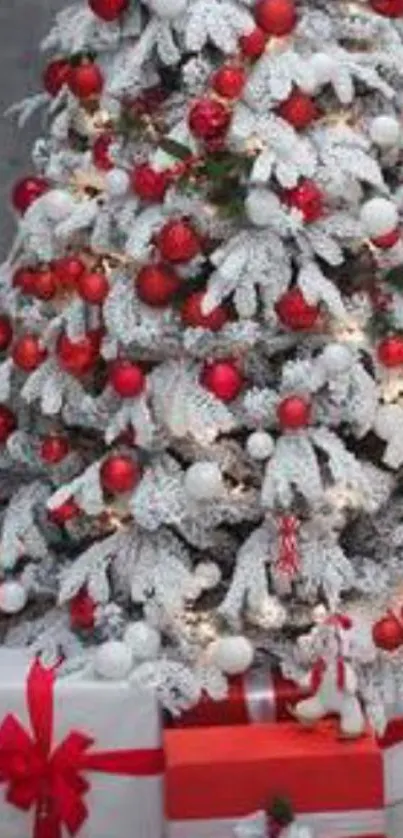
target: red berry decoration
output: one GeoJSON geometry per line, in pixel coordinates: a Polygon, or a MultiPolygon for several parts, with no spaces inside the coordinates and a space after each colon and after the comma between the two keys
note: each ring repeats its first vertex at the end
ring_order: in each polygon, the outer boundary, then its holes
{"type": "Polygon", "coordinates": [[[91,331],[76,341],[72,341],[65,333],[61,334],[58,340],[56,350],[60,366],[68,373],[73,376],[78,377],[85,375],[93,370],[99,358],[99,354],[101,339],[101,333],[98,331],[91,331]]]}
{"type": "Polygon", "coordinates": [[[262,55],[265,49],[267,41],[267,34],[259,27],[257,27],[248,34],[240,37],[239,43],[242,54],[247,58],[256,59],[262,55]]]}
{"type": "Polygon", "coordinates": [[[4,404],[0,404],[0,444],[4,444],[7,440],[9,436],[13,433],[17,426],[16,418],[12,411],[4,404]]]}
{"type": "Polygon", "coordinates": [[[234,65],[223,65],[215,74],[213,78],[213,89],[222,97],[230,99],[237,99],[241,94],[246,81],[246,72],[242,67],[234,65]]]}
{"type": "Polygon", "coordinates": [[[114,137],[109,133],[99,135],[95,140],[92,149],[92,158],[95,166],[102,171],[109,171],[116,166],[109,156],[109,150],[114,141],[114,137]]]}
{"type": "Polygon", "coordinates": [[[48,518],[54,523],[61,526],[77,517],[81,512],[81,510],[74,498],[70,498],[58,507],[48,511],[48,518]]]}
{"type": "Polygon", "coordinates": [[[277,107],[277,114],[290,124],[297,130],[302,130],[308,127],[319,115],[319,111],[315,101],[308,95],[297,89],[283,102],[277,107]]]}
{"type": "Polygon", "coordinates": [[[34,274],[32,293],[35,297],[46,301],[51,299],[55,296],[58,289],[58,284],[57,275],[49,268],[42,271],[38,271],[34,274]]]}
{"type": "Polygon", "coordinates": [[[311,223],[316,221],[323,216],[324,206],[324,197],[322,192],[313,181],[307,180],[303,180],[298,186],[292,189],[284,191],[283,198],[288,205],[297,209],[301,212],[306,223],[311,223]]]}
{"type": "Polygon", "coordinates": [[[205,141],[212,140],[223,137],[229,126],[231,119],[231,113],[227,107],[223,103],[211,98],[204,98],[196,101],[190,109],[189,118],[189,126],[194,136],[205,141]]]}
{"type": "Polygon", "coordinates": [[[377,351],[377,356],[380,363],[387,368],[393,368],[403,364],[403,337],[397,335],[395,336],[390,336],[385,338],[378,344],[377,351]]]}
{"type": "Polygon", "coordinates": [[[70,600],[69,606],[70,624],[72,628],[77,630],[84,629],[88,630],[93,628],[95,623],[95,618],[96,604],[92,598],[84,588],[70,600]]]}
{"type": "Polygon", "coordinates": [[[236,363],[230,360],[225,360],[221,361],[206,362],[201,373],[201,384],[223,402],[230,402],[238,396],[242,389],[244,382],[243,377],[236,363]]]}
{"type": "Polygon", "coordinates": [[[102,92],[104,84],[104,78],[101,70],[95,62],[90,62],[81,64],[76,66],[72,66],[69,75],[68,83],[71,91],[77,98],[84,100],[95,96],[99,96],[102,92]]]}
{"type": "Polygon", "coordinates": [[[46,91],[49,95],[53,97],[57,96],[64,84],[68,83],[69,76],[71,68],[70,63],[65,59],[57,59],[50,62],[45,69],[43,76],[43,84],[46,91]]]}
{"type": "Polygon", "coordinates": [[[297,15],[294,0],[259,0],[256,6],[255,18],[258,24],[268,35],[280,37],[290,34],[295,27],[297,20],[297,15]]]}
{"type": "Polygon", "coordinates": [[[56,261],[53,265],[53,271],[56,277],[57,282],[57,286],[67,291],[76,290],[78,280],[86,269],[85,265],[79,257],[72,256],[68,256],[56,261]]]}
{"type": "Polygon", "coordinates": [[[370,0],[370,4],[374,10],[378,13],[387,17],[394,18],[403,16],[403,0],[370,0]]]}
{"type": "Polygon", "coordinates": [[[184,219],[179,219],[167,222],[161,230],[158,236],[157,242],[159,250],[163,259],[169,262],[175,263],[188,262],[197,256],[200,251],[201,245],[200,239],[189,222],[184,219]]]}
{"type": "Polygon", "coordinates": [[[162,202],[168,185],[168,180],[167,173],[163,171],[156,171],[147,162],[136,167],[132,174],[132,187],[135,192],[142,200],[152,202],[162,202]]]}
{"type": "Polygon", "coordinates": [[[47,180],[41,177],[32,176],[23,179],[17,182],[13,188],[11,198],[13,206],[19,213],[24,214],[31,205],[49,189],[49,184],[47,180]]]}
{"type": "Polygon", "coordinates": [[[110,366],[109,377],[110,383],[117,394],[124,398],[133,398],[139,395],[144,389],[146,385],[146,380],[143,372],[140,366],[128,360],[122,360],[118,359],[110,366]]]}
{"type": "Polygon", "coordinates": [[[70,449],[69,441],[66,437],[59,435],[50,435],[43,438],[40,453],[41,458],[48,464],[58,464],[66,457],[70,449]]]}
{"type": "Polygon", "coordinates": [[[378,237],[371,239],[372,244],[381,249],[388,249],[394,247],[400,239],[400,230],[396,229],[391,231],[388,233],[378,237]]]}
{"type": "Polygon", "coordinates": [[[10,319],[5,315],[0,315],[0,353],[6,350],[12,341],[13,333],[12,325],[10,319]]]}
{"type": "Polygon", "coordinates": [[[27,267],[20,267],[14,274],[12,282],[14,288],[19,288],[24,294],[32,294],[34,290],[35,279],[36,275],[36,271],[31,268],[27,267]]]}
{"type": "Polygon", "coordinates": [[[111,22],[117,20],[122,13],[126,10],[128,4],[128,0],[88,0],[89,6],[94,13],[96,15],[106,22],[111,22]]]}
{"type": "Polygon", "coordinates": [[[278,317],[282,324],[288,328],[296,331],[300,331],[312,329],[318,319],[319,313],[319,307],[308,303],[299,288],[294,287],[283,294],[277,302],[275,308],[278,317]]]}
{"type": "Polygon", "coordinates": [[[25,372],[32,372],[45,360],[47,353],[45,348],[41,346],[39,337],[33,334],[27,334],[17,339],[12,350],[12,358],[16,366],[25,372]]]}
{"type": "Polygon", "coordinates": [[[391,652],[403,645],[403,626],[392,612],[375,623],[372,628],[373,641],[378,648],[391,652]]]}
{"type": "Polygon", "coordinates": [[[282,400],[277,407],[277,416],[280,426],[284,430],[296,430],[307,426],[310,422],[312,410],[311,405],[306,399],[298,396],[291,396],[282,400]]]}
{"type": "Polygon", "coordinates": [[[229,319],[229,314],[226,308],[220,305],[211,310],[208,314],[205,314],[202,307],[205,296],[205,292],[195,292],[188,297],[183,304],[180,311],[182,321],[185,326],[196,328],[200,327],[214,331],[219,331],[229,319]]]}
{"type": "Polygon", "coordinates": [[[109,291],[109,283],[104,273],[94,271],[91,273],[84,273],[79,276],[77,280],[77,289],[80,296],[87,302],[91,304],[102,304],[108,295],[109,291]]]}
{"type": "Polygon", "coordinates": [[[138,463],[131,457],[123,455],[110,455],[102,464],[100,473],[101,483],[105,491],[114,494],[126,493],[133,490],[138,483],[141,477],[141,470],[138,463]]]}
{"type": "Polygon", "coordinates": [[[137,295],[142,302],[152,307],[158,308],[162,308],[169,304],[181,286],[181,280],[171,268],[162,264],[153,264],[144,267],[140,270],[135,280],[137,295]]]}

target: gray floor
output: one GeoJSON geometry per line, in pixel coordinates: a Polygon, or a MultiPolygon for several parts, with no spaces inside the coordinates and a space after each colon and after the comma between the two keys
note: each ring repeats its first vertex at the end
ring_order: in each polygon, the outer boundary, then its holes
{"type": "MultiPolygon", "coordinates": [[[[40,74],[44,58],[39,51],[39,42],[48,29],[55,11],[66,6],[66,0],[13,0],[9,2],[0,0],[0,101],[3,109],[14,102],[40,89],[40,74]]],[[[33,139],[39,132],[38,121],[32,120],[24,131],[18,132],[14,123],[0,115],[0,198],[1,204],[0,227],[0,262],[6,255],[13,232],[13,219],[9,203],[9,188],[15,179],[30,170],[30,151],[33,139]]]]}

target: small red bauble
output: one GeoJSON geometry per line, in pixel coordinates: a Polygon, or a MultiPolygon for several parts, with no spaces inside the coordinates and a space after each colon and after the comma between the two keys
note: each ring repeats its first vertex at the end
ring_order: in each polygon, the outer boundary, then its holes
{"type": "Polygon", "coordinates": [[[43,271],[39,270],[35,273],[33,283],[33,288],[31,293],[38,298],[44,300],[49,300],[54,297],[58,289],[58,284],[57,275],[49,268],[43,271]]]}
{"type": "Polygon", "coordinates": [[[144,389],[146,384],[146,380],[143,372],[140,366],[128,360],[122,360],[118,359],[110,365],[109,380],[114,390],[123,398],[133,398],[139,395],[144,389]]]}
{"type": "Polygon", "coordinates": [[[116,166],[109,156],[109,150],[114,141],[114,137],[109,133],[99,135],[94,141],[92,149],[92,158],[95,166],[102,171],[110,171],[116,166]]]}
{"type": "Polygon", "coordinates": [[[370,4],[375,11],[380,14],[392,18],[399,17],[403,16],[403,0],[370,0],[370,4]]]}
{"type": "Polygon", "coordinates": [[[76,284],[79,295],[87,302],[91,304],[102,304],[108,295],[109,291],[109,284],[105,274],[95,271],[91,273],[84,273],[79,276],[76,284]]]}
{"type": "Polygon", "coordinates": [[[64,84],[68,82],[71,67],[69,62],[65,59],[57,59],[50,62],[45,69],[43,75],[43,84],[46,91],[50,96],[55,97],[59,93],[64,84]]]}
{"type": "Polygon", "coordinates": [[[181,280],[171,268],[162,264],[153,264],[144,267],[140,270],[135,280],[137,293],[140,300],[151,307],[161,308],[169,304],[181,286],[181,280]]]}
{"type": "Polygon", "coordinates": [[[69,452],[70,448],[69,442],[67,438],[59,435],[51,435],[44,437],[41,444],[40,453],[41,458],[48,464],[58,464],[66,457],[69,452]]]}
{"type": "Polygon", "coordinates": [[[246,81],[246,72],[242,67],[234,65],[223,65],[215,74],[213,78],[213,89],[220,95],[229,99],[237,99],[241,94],[246,81]]]}
{"type": "Polygon", "coordinates": [[[280,37],[290,34],[295,27],[297,20],[297,15],[294,0],[259,0],[256,6],[255,16],[258,24],[268,35],[280,37]]]}
{"type": "Polygon", "coordinates": [[[116,20],[126,9],[128,4],[128,0],[88,0],[89,6],[94,13],[96,15],[106,22],[111,22],[116,20]]]}
{"type": "Polygon", "coordinates": [[[67,523],[77,517],[81,512],[81,510],[74,498],[70,498],[58,507],[48,511],[49,519],[54,523],[60,525],[67,523]]]}
{"type": "Polygon", "coordinates": [[[373,625],[372,630],[373,641],[377,647],[386,651],[393,651],[403,645],[403,628],[401,624],[394,614],[391,613],[379,620],[373,625]]]}
{"type": "Polygon", "coordinates": [[[99,96],[102,92],[104,84],[104,78],[101,70],[96,63],[84,63],[79,65],[71,67],[68,82],[71,91],[78,99],[87,99],[94,96],[99,96]]]}
{"type": "Polygon", "coordinates": [[[193,134],[198,138],[204,140],[211,140],[222,137],[228,129],[231,119],[231,114],[228,108],[223,103],[211,98],[203,98],[195,102],[191,108],[189,114],[189,126],[193,134]]]}
{"type": "Polygon", "coordinates": [[[168,184],[167,172],[154,170],[147,162],[136,167],[132,174],[131,180],[133,189],[140,199],[151,202],[160,202],[163,200],[168,184]]]}
{"type": "Polygon", "coordinates": [[[19,213],[24,214],[31,205],[46,192],[49,190],[49,184],[47,180],[41,177],[32,176],[23,179],[17,182],[13,188],[11,197],[13,206],[19,213]]]}
{"type": "Polygon", "coordinates": [[[133,458],[122,455],[110,455],[102,464],[100,473],[101,483],[104,489],[110,493],[125,493],[133,490],[138,483],[141,477],[141,470],[138,463],[133,458]]]}
{"type": "Polygon", "coordinates": [[[180,219],[167,222],[161,230],[156,241],[162,257],[166,261],[175,263],[188,262],[197,256],[200,251],[201,245],[200,239],[188,221],[180,219]]]}
{"type": "Polygon", "coordinates": [[[96,604],[86,590],[82,590],[70,600],[69,606],[70,624],[73,629],[93,629],[95,622],[95,618],[96,604]]]}
{"type": "Polygon", "coordinates": [[[298,331],[308,330],[314,327],[319,315],[319,307],[308,303],[299,288],[294,287],[283,294],[277,302],[275,308],[278,317],[282,324],[288,328],[298,331]]]}
{"type": "Polygon", "coordinates": [[[403,364],[403,337],[399,336],[391,336],[384,339],[378,344],[377,351],[377,355],[378,359],[383,366],[390,368],[396,367],[403,364]]]}
{"type": "Polygon", "coordinates": [[[85,265],[79,257],[71,256],[67,256],[56,261],[53,265],[53,271],[56,277],[58,286],[69,291],[76,289],[78,280],[85,271],[85,265]]]}
{"type": "Polygon", "coordinates": [[[12,352],[12,358],[16,366],[26,372],[31,372],[37,368],[45,359],[47,355],[46,349],[41,346],[39,337],[31,333],[18,338],[13,347],[12,352]]]}
{"type": "Polygon", "coordinates": [[[202,306],[205,296],[205,292],[201,291],[192,294],[186,299],[182,305],[180,312],[182,321],[185,326],[192,327],[200,327],[214,331],[218,331],[229,321],[229,314],[226,308],[220,305],[211,310],[208,314],[203,313],[202,306]]]}
{"type": "Polygon", "coordinates": [[[72,341],[65,333],[61,334],[57,343],[57,354],[60,366],[69,374],[78,377],[82,376],[92,371],[98,360],[101,340],[101,333],[98,331],[91,331],[76,341],[72,341]]]}
{"type": "Polygon", "coordinates": [[[256,27],[249,34],[242,36],[239,41],[240,49],[244,56],[252,59],[260,57],[263,53],[266,47],[267,41],[267,35],[260,27],[256,27]]]}
{"type": "Polygon", "coordinates": [[[307,400],[298,396],[291,396],[282,400],[277,407],[277,416],[280,426],[284,430],[295,430],[307,426],[310,422],[312,410],[311,405],[307,400]]]}
{"type": "Polygon", "coordinates": [[[230,360],[221,360],[223,361],[207,362],[203,366],[200,378],[202,385],[222,401],[229,402],[235,399],[241,391],[244,383],[243,377],[236,363],[230,360]]]}
{"type": "Polygon", "coordinates": [[[0,404],[0,444],[4,444],[7,440],[9,436],[13,433],[16,428],[17,424],[16,418],[12,411],[4,404],[0,404]]]}
{"type": "Polygon", "coordinates": [[[0,353],[6,350],[10,344],[12,340],[13,334],[12,324],[10,320],[6,315],[0,316],[0,353]]]}
{"type": "Polygon", "coordinates": [[[319,114],[318,108],[315,101],[306,94],[299,90],[294,90],[289,97],[278,106],[277,111],[278,115],[290,124],[297,130],[301,130],[308,127],[314,120],[318,118],[319,114]]]}
{"type": "Polygon", "coordinates": [[[283,198],[288,205],[297,209],[301,212],[306,223],[311,223],[322,217],[324,209],[324,199],[323,194],[314,182],[309,180],[303,180],[298,186],[292,189],[284,191],[283,198]]]}
{"type": "Polygon", "coordinates": [[[400,229],[395,229],[388,233],[378,237],[371,239],[372,244],[381,249],[387,249],[391,248],[396,245],[400,238],[400,229]]]}
{"type": "Polygon", "coordinates": [[[32,294],[34,290],[34,286],[35,282],[36,272],[34,269],[27,267],[18,268],[14,274],[12,283],[14,288],[19,288],[23,293],[28,294],[32,294]]]}

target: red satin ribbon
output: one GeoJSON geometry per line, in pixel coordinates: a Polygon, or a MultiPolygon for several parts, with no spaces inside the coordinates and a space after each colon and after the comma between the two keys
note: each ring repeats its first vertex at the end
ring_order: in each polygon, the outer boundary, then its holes
{"type": "Polygon", "coordinates": [[[136,750],[90,753],[89,748],[95,743],[92,738],[80,732],[73,731],[58,745],[52,749],[54,698],[54,672],[43,667],[37,660],[32,666],[27,681],[27,701],[32,733],[27,732],[19,720],[11,714],[5,718],[0,728],[0,781],[7,784],[6,798],[9,803],[26,812],[35,807],[35,816],[33,838],[61,838],[63,825],[71,836],[77,835],[89,815],[84,797],[90,788],[89,782],[82,776],[83,772],[92,771],[137,777],[156,776],[164,771],[164,755],[162,749],[136,750]]]}

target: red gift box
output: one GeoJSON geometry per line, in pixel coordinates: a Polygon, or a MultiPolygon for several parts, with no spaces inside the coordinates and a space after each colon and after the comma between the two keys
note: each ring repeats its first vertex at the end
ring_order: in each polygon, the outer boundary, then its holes
{"type": "Polygon", "coordinates": [[[385,832],[382,754],[374,738],[368,735],[354,741],[339,740],[335,723],[326,721],[310,732],[292,723],[185,730],[170,730],[165,733],[166,769],[166,811],[169,824],[168,837],[174,838],[234,838],[234,829],[240,819],[259,809],[266,809],[274,797],[284,797],[291,801],[299,823],[312,827],[315,838],[380,838],[385,832]]]}

